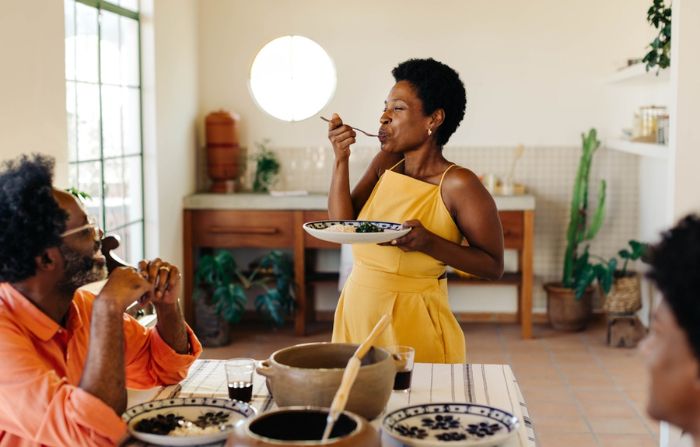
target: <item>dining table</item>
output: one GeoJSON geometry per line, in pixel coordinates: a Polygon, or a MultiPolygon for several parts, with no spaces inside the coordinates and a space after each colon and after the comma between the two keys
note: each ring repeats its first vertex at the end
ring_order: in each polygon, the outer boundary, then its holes
{"type": "MultiPolygon", "coordinates": [[[[509,412],[518,418],[519,424],[516,435],[512,436],[502,447],[535,447],[537,443],[534,429],[529,416],[526,404],[511,368],[506,364],[479,364],[461,363],[457,364],[415,363],[410,390],[403,391],[393,391],[383,413],[370,422],[380,432],[383,416],[396,409],[410,405],[429,403],[463,402],[480,404],[498,408],[509,412]]],[[[198,359],[190,368],[187,376],[180,384],[146,390],[128,390],[128,407],[155,400],[182,397],[205,397],[228,398],[227,382],[224,367],[225,360],[209,359],[198,359]]],[[[254,407],[258,414],[276,408],[274,401],[268,391],[265,377],[255,373],[253,380],[253,395],[250,404],[254,407]]],[[[402,445],[387,434],[382,432],[382,447],[401,447],[402,445]]],[[[130,438],[120,445],[124,447],[141,447],[149,445],[130,438]]],[[[207,444],[212,447],[218,444],[207,444]]]]}

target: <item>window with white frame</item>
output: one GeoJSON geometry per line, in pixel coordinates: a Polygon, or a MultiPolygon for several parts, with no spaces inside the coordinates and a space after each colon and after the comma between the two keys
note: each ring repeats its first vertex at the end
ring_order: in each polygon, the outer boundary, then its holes
{"type": "Polygon", "coordinates": [[[84,202],[89,214],[95,217],[106,233],[118,235],[122,241],[116,254],[131,263],[142,259],[144,252],[143,159],[142,140],[140,54],[139,0],[64,0],[65,18],[66,103],[68,124],[69,174],[70,185],[90,195],[84,202]]]}

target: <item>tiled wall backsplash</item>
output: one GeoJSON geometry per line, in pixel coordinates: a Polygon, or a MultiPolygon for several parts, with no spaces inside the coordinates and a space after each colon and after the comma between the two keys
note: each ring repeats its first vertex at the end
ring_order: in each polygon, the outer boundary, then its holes
{"type": "MultiPolygon", "coordinates": [[[[572,190],[581,151],[578,147],[527,147],[515,168],[514,180],[525,185],[528,193],[536,197],[534,265],[535,276],[534,308],[546,308],[546,299],[541,285],[546,282],[560,279],[562,258],[566,243],[565,236],[572,190]]],[[[637,237],[639,208],[638,198],[639,162],[636,156],[602,148],[594,155],[588,204],[595,208],[600,179],[607,180],[606,215],[604,225],[591,244],[590,252],[609,258],[626,245],[628,240],[637,237]]],[[[272,148],[279,156],[282,168],[275,190],[306,190],[310,192],[328,192],[333,158],[332,149],[328,147],[272,148]]],[[[444,150],[446,158],[479,174],[492,173],[501,178],[507,175],[513,159],[515,149],[511,147],[449,147],[444,150]]],[[[361,177],[377,148],[355,147],[351,155],[350,176],[353,184],[361,177]]],[[[250,189],[255,166],[248,161],[248,168],[240,181],[245,189],[250,189]]],[[[200,156],[199,185],[206,189],[206,164],[200,156]]]]}

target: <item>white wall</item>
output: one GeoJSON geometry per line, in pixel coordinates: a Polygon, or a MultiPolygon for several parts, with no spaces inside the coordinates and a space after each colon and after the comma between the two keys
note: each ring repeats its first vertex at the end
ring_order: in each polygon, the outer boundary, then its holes
{"type": "Polygon", "coordinates": [[[67,181],[67,131],[65,106],[64,35],[63,1],[54,0],[3,0],[0,6],[0,160],[7,160],[24,153],[39,152],[55,157],[57,162],[55,184],[64,186],[67,181]]]}
{"type": "Polygon", "coordinates": [[[247,81],[250,65],[257,51],[271,39],[287,34],[302,34],[316,41],[326,49],[335,62],[338,73],[338,91],[322,113],[338,112],[349,122],[360,127],[376,128],[386,94],[393,83],[389,72],[397,63],[411,57],[433,57],[449,64],[459,71],[467,87],[469,103],[465,122],[450,141],[450,145],[513,145],[520,142],[537,146],[579,145],[579,133],[591,126],[609,129],[603,81],[630,57],[641,57],[651,34],[645,18],[649,0],[610,1],[606,0],[541,0],[534,2],[515,0],[438,0],[431,2],[403,0],[333,2],[281,0],[200,0],[200,111],[202,115],[222,106],[241,114],[241,142],[251,148],[253,142],[268,136],[276,146],[315,146],[326,143],[323,123],[316,118],[294,124],[284,123],[268,116],[255,105],[248,91],[247,81]]]}
{"type": "Polygon", "coordinates": [[[675,146],[673,197],[674,197],[673,212],[676,219],[690,212],[700,213],[700,181],[698,181],[698,170],[700,166],[700,132],[697,125],[700,114],[700,46],[700,2],[691,0],[675,0],[673,11],[672,61],[671,74],[676,90],[675,94],[676,102],[671,112],[672,119],[671,144],[675,146]]]}
{"type": "Polygon", "coordinates": [[[142,2],[143,13],[144,79],[144,133],[147,238],[148,243],[146,253],[149,258],[159,256],[182,267],[182,198],[195,191],[195,163],[198,72],[197,43],[197,3],[192,0],[155,0],[151,2],[142,2]]]}

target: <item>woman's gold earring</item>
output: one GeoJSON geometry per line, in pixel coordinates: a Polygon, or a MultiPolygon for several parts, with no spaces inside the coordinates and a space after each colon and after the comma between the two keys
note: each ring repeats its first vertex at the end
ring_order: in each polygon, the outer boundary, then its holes
{"type": "Polygon", "coordinates": [[[429,127],[428,131],[428,135],[431,136],[432,135],[432,131],[429,127]]]}

